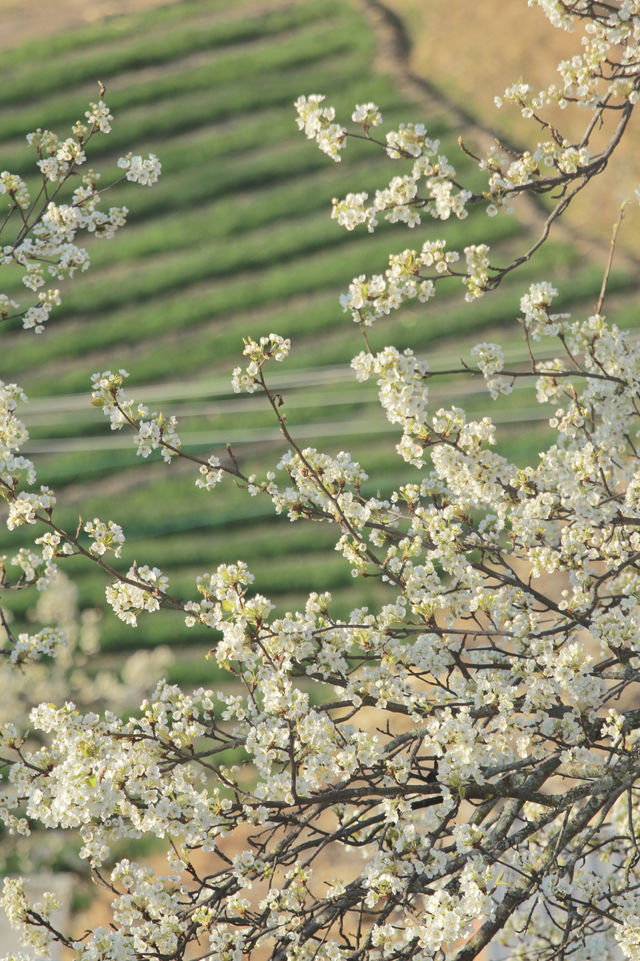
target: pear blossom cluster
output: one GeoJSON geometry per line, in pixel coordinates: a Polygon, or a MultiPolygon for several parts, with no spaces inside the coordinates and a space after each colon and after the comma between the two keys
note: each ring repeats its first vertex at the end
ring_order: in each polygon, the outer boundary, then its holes
{"type": "Polygon", "coordinates": [[[126,180],[145,186],[151,186],[158,181],[161,171],[161,165],[158,157],[154,154],[150,154],[148,158],[144,159],[139,155],[128,154],[118,160],[118,167],[126,171],[126,180]]]}
{"type": "MultiPolygon", "coordinates": [[[[480,342],[457,370],[440,370],[410,349],[361,350],[350,365],[359,383],[376,378],[382,410],[399,435],[396,452],[413,470],[383,492],[351,453],[300,446],[281,409],[286,401],[271,388],[269,361],[286,362],[291,342],[275,333],[244,341],[244,365],[232,371],[233,390],[264,396],[289,448],[264,478],[245,474],[236,453],[189,455],[203,498],[229,476],[250,496],[268,498],[283,520],[327,525],[349,575],[374,585],[368,605],[351,608],[324,591],[282,611],[263,593],[246,560],[215,564],[197,576],[191,597],[173,596],[163,570],[138,563],[121,573],[104,558],[119,553],[125,536],[117,521],[88,520],[74,533],[54,525],[55,493],[36,484],[34,465],[18,453],[27,435],[15,412],[25,399],[16,384],[0,391],[1,488],[11,526],[35,531],[34,550],[21,548],[15,557],[17,589],[36,583],[73,553],[108,572],[107,600],[118,617],[134,627],[141,613],[181,610],[187,628],[200,624],[211,631],[210,657],[233,683],[190,691],[162,680],[131,712],[95,709],[78,687],[33,707],[24,726],[0,715],[0,821],[9,837],[27,840],[39,826],[78,837],[80,856],[111,891],[111,921],[87,931],[57,929],[51,896],[32,905],[20,880],[6,880],[1,901],[29,956],[51,958],[61,945],[74,961],[144,961],[148,958],[297,961],[472,961],[499,942],[509,958],[617,957],[640,961],[640,759],[640,405],[640,343],[605,314],[606,283],[594,311],[577,316],[552,312],[557,289],[541,277],[524,289],[512,328],[521,333],[526,361],[508,369],[500,343],[480,342]],[[518,377],[531,385],[551,430],[549,442],[523,466],[500,453],[500,432],[490,415],[469,415],[457,404],[456,383],[484,381],[492,398],[507,392],[518,377]],[[147,867],[132,849],[140,837],[165,841],[168,870],[147,867]],[[435,403],[430,381],[444,376],[452,383],[450,403],[435,403]]],[[[357,104],[350,119],[386,162],[411,164],[369,208],[361,190],[333,202],[332,216],[347,228],[375,227],[375,210],[416,229],[422,209],[438,220],[480,201],[496,216],[517,193],[561,190],[563,207],[605,165],[609,155],[567,141],[540,116],[549,102],[590,111],[590,128],[616,117],[611,152],[623,134],[639,88],[640,3],[539,0],[553,27],[585,29],[581,53],[560,66],[561,85],[537,96],[522,79],[504,97],[540,125],[544,140],[529,151],[503,158],[499,147],[477,162],[489,178],[483,194],[467,193],[420,123],[405,124],[378,140],[381,113],[374,103],[357,104]]],[[[456,276],[469,302],[490,292],[529,255],[498,268],[482,241],[452,252],[435,238],[391,256],[386,274],[356,277],[341,304],[364,330],[411,300],[429,303],[437,283],[456,276]]],[[[159,447],[166,458],[183,457],[172,418],[150,412],[123,392],[124,370],[93,375],[93,400],[116,430],[127,429],[141,454],[159,447]]],[[[3,614],[8,666],[19,675],[65,657],[62,622],[18,637],[3,614]]],[[[297,100],[297,126],[335,160],[351,135],[320,95],[297,100]]],[[[41,139],[42,160],[77,166],[89,136],[79,132],[74,145],[41,139]]],[[[113,118],[94,104],[87,122],[105,133],[113,118]]],[[[5,178],[5,188],[19,203],[25,185],[5,178]]]]}
{"type": "Polygon", "coordinates": [[[11,926],[19,930],[24,930],[23,942],[27,948],[43,957],[51,957],[50,951],[55,950],[56,946],[55,932],[47,930],[46,924],[51,924],[55,913],[60,907],[58,899],[50,892],[45,892],[42,901],[32,905],[28,902],[24,888],[24,882],[19,879],[8,878],[4,880],[2,895],[2,903],[8,919],[11,926]],[[32,924],[37,918],[42,925],[32,924]]]}
{"type": "MultiPolygon", "coordinates": [[[[29,714],[34,704],[34,691],[43,702],[60,704],[71,698],[84,709],[96,710],[99,704],[122,714],[138,708],[142,699],[150,694],[173,660],[166,646],[147,651],[137,651],[124,659],[117,673],[97,661],[102,618],[101,611],[79,607],[77,586],[59,569],[45,588],[38,593],[37,601],[29,612],[30,631],[13,636],[6,663],[0,665],[0,681],[4,693],[0,705],[0,727],[3,733],[3,743],[23,744],[30,731],[29,714]]],[[[50,869],[50,859],[68,857],[68,838],[54,832],[46,839],[22,816],[11,815],[7,810],[7,828],[0,853],[0,863],[3,875],[10,874],[18,861],[28,873],[37,874],[50,869]]],[[[14,632],[9,612],[5,611],[6,630],[14,632]]]]}
{"type": "Polygon", "coordinates": [[[11,531],[25,524],[35,524],[38,511],[50,512],[55,504],[55,495],[49,486],[41,486],[39,492],[21,492],[10,499],[8,517],[6,523],[7,528],[11,531]]]}
{"type": "Polygon", "coordinates": [[[90,546],[90,551],[95,554],[100,556],[104,555],[107,551],[112,551],[116,557],[120,557],[123,546],[125,542],[125,537],[121,526],[112,521],[104,522],[97,518],[92,521],[89,521],[84,524],[84,530],[90,537],[92,542],[90,546]]]}
{"type": "Polygon", "coordinates": [[[146,405],[135,403],[121,387],[129,373],[121,368],[116,374],[111,371],[97,372],[91,378],[93,406],[101,408],[110,421],[111,430],[120,430],[126,423],[135,427],[135,446],[137,455],[146,458],[155,450],[160,449],[162,457],[168,464],[177,455],[181,446],[181,441],[177,431],[177,419],[172,415],[168,418],[161,412],[150,412],[146,405]]]}
{"type": "Polygon", "coordinates": [[[138,615],[144,611],[153,612],[160,610],[161,596],[166,593],[169,584],[167,576],[157,567],[151,568],[147,565],[138,566],[134,565],[129,570],[125,578],[120,579],[106,587],[106,600],[119,618],[132,626],[136,626],[138,615]]]}
{"type": "Polygon", "coordinates": [[[312,94],[307,97],[302,95],[297,99],[295,105],[298,116],[297,121],[298,129],[304,132],[307,139],[314,139],[320,149],[336,162],[341,160],[340,152],[345,145],[346,129],[335,122],[335,108],[321,106],[325,99],[324,95],[312,94]]]}
{"type": "Polygon", "coordinates": [[[383,120],[382,115],[378,106],[374,102],[369,102],[365,104],[357,104],[351,116],[352,122],[361,124],[366,134],[373,127],[381,126],[383,120]]]}
{"type": "MultiPolygon", "coordinates": [[[[34,199],[23,178],[4,170],[0,174],[0,195],[8,206],[4,228],[15,225],[14,240],[0,247],[0,265],[17,265],[23,270],[22,279],[26,289],[38,295],[35,303],[25,306],[2,295],[0,310],[0,319],[21,318],[24,329],[42,333],[54,307],[61,303],[58,288],[45,289],[48,278],[60,280],[86,270],[91,262],[87,250],[76,243],[78,234],[84,231],[97,237],[110,238],[125,224],[128,211],[125,207],[101,208],[102,192],[113,184],[100,187],[100,174],[87,167],[87,150],[93,137],[110,133],[113,118],[103,100],[102,97],[85,112],[85,120],[76,122],[72,128],[72,136],[62,139],[52,131],[39,129],[27,135],[27,142],[37,156],[36,162],[42,183],[42,192],[34,199]],[[70,178],[79,182],[67,202],[60,202],[60,191],[70,178]],[[38,202],[42,195],[46,200],[42,208],[38,202]]],[[[160,163],[154,155],[145,160],[139,156],[128,155],[118,162],[127,180],[146,185],[154,183],[160,174],[160,163]]]]}
{"type": "Polygon", "coordinates": [[[435,297],[436,283],[447,277],[458,276],[467,287],[466,300],[471,301],[480,298],[494,284],[490,275],[489,245],[470,245],[463,250],[467,271],[456,269],[452,266],[461,260],[461,252],[446,250],[445,240],[425,241],[420,251],[409,249],[389,256],[389,267],[383,275],[377,274],[368,277],[362,274],[352,280],[347,293],[340,295],[340,303],[345,312],[350,311],[354,322],[369,327],[403,305],[404,301],[413,300],[424,303],[435,297]]]}
{"type": "MultiPolygon", "coordinates": [[[[24,309],[5,294],[0,295],[0,321],[7,322],[20,318],[24,328],[42,332],[52,310],[61,303],[58,289],[44,289],[47,276],[57,279],[71,276],[89,266],[88,252],[76,243],[78,233],[83,231],[108,239],[125,223],[127,208],[100,209],[101,198],[100,173],[85,168],[90,141],[99,134],[109,134],[113,118],[103,99],[103,88],[99,102],[90,104],[84,120],[73,124],[72,136],[62,139],[51,131],[39,129],[27,136],[28,144],[36,153],[42,189],[34,200],[22,178],[4,170],[0,175],[0,195],[7,206],[1,230],[12,233],[13,240],[1,247],[0,262],[4,265],[17,264],[23,268],[23,285],[37,296],[37,303],[24,309]],[[71,176],[77,185],[65,203],[64,187],[71,176]]],[[[109,549],[118,557],[124,540],[122,529],[113,521],[94,520],[83,527],[92,540],[89,551],[79,540],[82,522],[75,533],[60,529],[54,521],[56,494],[49,486],[37,486],[35,464],[19,453],[29,435],[16,412],[28,400],[18,385],[0,382],[0,494],[6,503],[5,523],[10,532],[25,527],[39,528],[32,547],[21,547],[3,570],[2,589],[19,590],[33,586],[44,592],[57,576],[57,559],[80,553],[99,559],[109,549]],[[8,575],[12,567],[18,572],[8,575]]],[[[49,625],[38,631],[14,634],[10,625],[10,614],[3,611],[2,621],[8,644],[4,651],[12,665],[22,667],[42,656],[55,657],[65,642],[64,633],[49,625]]],[[[173,417],[166,423],[155,413],[146,424],[138,411],[141,422],[139,449],[144,456],[161,443],[167,460],[179,445],[173,417]]],[[[146,171],[128,179],[156,180],[160,168],[156,157],[147,163],[136,157],[127,159],[127,169],[146,171]]]]}
{"type": "Polygon", "coordinates": [[[474,346],[471,350],[471,354],[484,378],[487,388],[494,400],[500,395],[510,393],[512,389],[512,383],[505,377],[497,376],[504,367],[504,354],[502,348],[499,344],[483,342],[474,346]]]}
{"type": "Polygon", "coordinates": [[[199,476],[195,483],[197,487],[210,491],[223,480],[224,473],[220,468],[220,459],[215,455],[211,455],[208,459],[206,464],[202,464],[199,469],[199,476]]]}
{"type": "Polygon", "coordinates": [[[439,153],[440,143],[427,137],[424,125],[409,124],[387,134],[387,155],[396,160],[415,157],[410,173],[393,177],[387,187],[377,190],[370,205],[365,206],[369,196],[366,192],[350,193],[342,200],[334,200],[332,216],[349,231],[366,222],[368,232],[373,232],[379,223],[378,214],[384,214],[384,219],[392,223],[404,223],[411,228],[421,225],[424,212],[438,220],[447,220],[452,214],[462,220],[468,216],[467,204],[473,193],[457,186],[455,168],[446,156],[439,153]],[[425,191],[424,195],[419,194],[421,186],[425,191]]]}
{"type": "Polygon", "coordinates": [[[522,313],[522,323],[529,336],[534,340],[538,340],[543,336],[554,336],[565,330],[564,322],[569,320],[569,315],[565,313],[550,313],[551,302],[559,293],[549,282],[544,281],[531,284],[528,292],[520,299],[520,306],[522,313]]]}
{"type": "MultiPolygon", "coordinates": [[[[45,590],[56,575],[57,568],[53,558],[58,555],[58,551],[54,552],[50,551],[47,546],[43,546],[41,552],[34,551],[29,548],[20,548],[16,554],[11,558],[11,565],[20,570],[19,584],[33,584],[37,590],[45,590]]],[[[35,543],[38,547],[43,539],[36,539],[35,543]]],[[[60,550],[59,553],[70,553],[72,550],[60,550]]]]}
{"type": "Polygon", "coordinates": [[[427,383],[429,368],[427,361],[416,358],[412,350],[408,348],[401,354],[392,346],[374,356],[364,351],[352,359],[352,367],[355,371],[357,380],[363,382],[373,375],[378,375],[379,399],[389,421],[403,426],[403,437],[396,449],[405,460],[418,466],[423,466],[422,454],[423,446],[419,440],[428,438],[428,388],[427,383]]]}
{"type": "Polygon", "coordinates": [[[258,343],[249,337],[245,341],[243,355],[251,359],[246,368],[236,367],[233,372],[232,381],[233,390],[237,393],[243,392],[252,393],[259,389],[262,368],[266,362],[272,359],[280,363],[287,357],[291,347],[291,341],[272,332],[270,335],[261,337],[258,343]]]}
{"type": "Polygon", "coordinates": [[[311,514],[317,510],[328,515],[339,517],[352,516],[357,509],[351,489],[358,491],[368,478],[358,462],[353,461],[349,454],[343,451],[332,457],[313,448],[306,448],[299,452],[289,452],[283,456],[278,464],[278,469],[286,472],[294,484],[284,490],[274,491],[272,497],[278,514],[286,510],[290,519],[311,514]]]}
{"type": "Polygon", "coordinates": [[[345,312],[350,311],[354,322],[368,328],[381,318],[402,306],[403,302],[416,299],[424,304],[435,295],[435,283],[444,276],[451,276],[454,272],[452,265],[459,261],[461,255],[456,251],[447,251],[445,240],[425,241],[420,251],[406,249],[402,253],[389,255],[389,266],[384,275],[373,275],[368,278],[362,273],[352,281],[346,294],[340,295],[340,303],[345,312]]]}
{"type": "Polygon", "coordinates": [[[66,639],[62,632],[48,627],[34,634],[20,633],[17,642],[12,645],[10,659],[12,664],[21,666],[30,661],[39,659],[44,655],[55,656],[60,645],[66,644],[66,639]]]}
{"type": "Polygon", "coordinates": [[[28,439],[28,433],[24,424],[18,417],[16,413],[19,404],[26,402],[26,396],[19,385],[1,382],[0,387],[0,463],[0,476],[3,488],[8,490],[13,486],[15,475],[23,475],[29,484],[34,484],[36,477],[35,470],[31,461],[27,458],[17,453],[28,439]]]}

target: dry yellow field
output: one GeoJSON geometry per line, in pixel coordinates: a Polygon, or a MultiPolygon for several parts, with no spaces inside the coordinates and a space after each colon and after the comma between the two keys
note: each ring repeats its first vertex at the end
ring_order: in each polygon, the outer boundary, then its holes
{"type": "MultiPolygon", "coordinates": [[[[445,5],[431,0],[385,0],[385,4],[402,22],[410,47],[409,68],[417,76],[428,80],[485,125],[517,145],[530,146],[538,128],[530,121],[523,120],[515,108],[495,109],[493,97],[521,78],[539,90],[555,79],[555,67],[558,62],[580,51],[579,33],[570,34],[553,28],[539,8],[529,8],[525,0],[449,0],[445,5]]],[[[606,172],[589,186],[566,216],[566,220],[580,235],[594,240],[601,246],[603,259],[620,203],[631,196],[640,179],[640,116],[636,113],[618,154],[614,156],[606,172]]],[[[638,238],[640,234],[640,210],[636,204],[629,207],[620,236],[620,247],[638,263],[638,238]]],[[[568,111],[558,115],[562,132],[578,138],[586,122],[583,113],[571,119],[568,111]]]]}

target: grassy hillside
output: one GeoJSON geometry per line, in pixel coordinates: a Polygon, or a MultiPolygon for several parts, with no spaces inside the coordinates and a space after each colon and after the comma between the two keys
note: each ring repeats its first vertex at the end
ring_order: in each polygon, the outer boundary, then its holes
{"type": "MultiPolygon", "coordinates": [[[[478,212],[467,222],[428,225],[410,236],[400,227],[385,227],[374,235],[346,233],[329,218],[331,197],[384,184],[398,170],[367,144],[351,143],[342,164],[335,166],[296,131],[292,104],[299,93],[323,92],[345,118],[356,102],[373,99],[381,105],[388,123],[421,118],[461,169],[467,166],[444,107],[427,116],[376,69],[376,41],[358,9],[343,0],[185,1],[18,47],[4,56],[0,71],[0,152],[2,167],[30,176],[30,160],[22,135],[40,125],[63,131],[95,97],[98,78],[105,86],[116,124],[90,161],[107,170],[123,150],[158,153],[164,166],[160,184],[148,191],[128,185],[114,190],[111,201],[130,207],[129,225],[116,241],[91,245],[92,269],[70,288],[42,337],[15,330],[5,333],[2,377],[21,383],[33,401],[25,415],[41,481],[51,483],[60,495],[60,520],[75,527],[78,514],[121,522],[128,538],[123,570],[134,560],[162,567],[170,576],[172,592],[193,596],[196,575],[224,561],[247,559],[256,576],[256,587],[287,610],[311,590],[333,590],[340,610],[379,600],[381,588],[368,581],[355,584],[325,528],[274,518],[270,502],[250,499],[230,483],[210,495],[196,489],[191,468],[137,460],[129,437],[111,433],[87,400],[90,373],[123,366],[131,372],[130,393],[156,409],[177,414],[186,450],[222,454],[229,440],[245,473],[270,470],[285,448],[272,419],[259,399],[233,396],[229,376],[242,351],[242,338],[275,331],[294,340],[291,360],[273,376],[283,393],[291,429],[305,444],[352,451],[369,470],[371,491],[388,492],[408,471],[394,453],[395,434],[377,408],[375,389],[355,385],[347,362],[363,346],[356,329],[337,301],[354,274],[384,269],[387,252],[443,235],[452,246],[488,239],[502,256],[525,247],[527,227],[515,217],[490,220],[478,212]]],[[[592,304],[601,276],[567,244],[553,242],[496,293],[469,307],[461,289],[450,288],[430,305],[407,310],[373,331],[372,347],[390,343],[428,353],[433,367],[461,356],[476,340],[500,338],[513,358],[522,355],[514,322],[520,295],[530,280],[555,276],[577,309],[592,304]]],[[[192,658],[214,639],[204,631],[187,632],[177,615],[147,616],[135,632],[107,613],[101,639],[106,652],[167,642],[180,651],[175,677],[211,677],[212,666],[192,658]]],[[[542,427],[527,391],[516,391],[501,413],[505,443],[516,457],[531,451],[542,427]]],[[[70,562],[84,605],[103,605],[105,579],[70,562]]],[[[0,551],[14,551],[17,541],[1,530],[0,551]]],[[[631,279],[619,273],[611,282],[623,293],[631,288],[631,279]]],[[[443,401],[461,388],[442,384],[433,393],[443,401]]],[[[14,603],[19,618],[34,600],[20,594],[14,603]]],[[[487,404],[486,395],[468,394],[469,405],[487,404]]]]}

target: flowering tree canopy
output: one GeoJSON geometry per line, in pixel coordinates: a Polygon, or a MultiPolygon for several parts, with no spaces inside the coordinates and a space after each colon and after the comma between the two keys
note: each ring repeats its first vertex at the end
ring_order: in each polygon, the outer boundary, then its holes
{"type": "MultiPolygon", "coordinates": [[[[82,933],[56,929],[53,896],[30,904],[20,880],[5,880],[3,902],[10,920],[22,933],[27,957],[49,958],[61,943],[77,961],[203,958],[348,961],[476,958],[494,940],[507,944],[509,958],[640,957],[640,707],[640,482],[639,431],[640,347],[602,314],[606,285],[591,317],[554,313],[555,289],[542,277],[522,294],[519,323],[530,360],[508,369],[498,343],[477,344],[471,364],[443,372],[409,350],[370,350],[367,329],[411,299],[428,302],[443,284],[463,284],[468,302],[487,294],[534,254],[573,198],[604,168],[625,132],[640,90],[640,0],[539,0],[554,28],[584,31],[581,52],[559,66],[559,80],[539,93],[519,81],[498,102],[516,104],[540,131],[536,147],[518,154],[498,146],[476,159],[487,180],[482,192],[466,188],[423,124],[408,123],[379,137],[382,115],[375,103],[357,104],[347,128],[317,93],[296,101],[298,127],[336,162],[352,137],[365,138],[401,171],[371,198],[361,191],[333,201],[332,216],[347,229],[374,229],[381,218],[417,229],[424,219],[465,218],[472,205],[504,217],[520,194],[545,194],[553,199],[542,235],[512,262],[498,266],[485,243],[450,251],[438,238],[390,255],[385,275],[357,276],[340,302],[364,335],[364,350],[351,360],[358,381],[375,378],[385,415],[399,428],[398,456],[421,473],[387,498],[364,496],[366,469],[349,456],[300,447],[286,421],[286,400],[269,385],[269,365],[286,361],[291,342],[274,333],[244,343],[245,364],[232,372],[235,391],[262,394],[288,443],[288,451],[266,477],[247,476],[231,451],[204,459],[182,452],[176,419],[151,410],[126,395],[124,370],[95,373],[92,398],[116,430],[129,430],[139,454],[193,460],[197,486],[209,491],[228,478],[294,521],[333,524],[337,545],[354,577],[378,577],[390,590],[390,603],[336,617],[329,594],[310,594],[304,608],[277,617],[243,559],[200,575],[194,600],[176,596],[162,570],[139,562],[122,575],[112,564],[126,538],[118,521],[95,518],[70,531],[57,524],[54,491],[36,485],[35,467],[19,451],[27,436],[17,412],[25,396],[16,384],[2,385],[0,490],[6,502],[8,529],[34,525],[33,549],[20,549],[2,574],[4,591],[45,584],[68,556],[79,555],[107,572],[106,599],[120,619],[134,626],[142,613],[181,609],[187,625],[212,628],[212,655],[233,681],[225,691],[186,691],[162,681],[133,714],[88,712],[78,703],[42,703],[30,712],[31,737],[8,720],[1,730],[0,815],[8,831],[26,835],[36,825],[79,832],[83,856],[112,896],[112,924],[82,933]],[[551,405],[552,442],[523,469],[496,452],[492,418],[471,419],[457,405],[436,409],[429,403],[429,381],[444,375],[483,379],[492,398],[508,394],[517,378],[531,379],[541,405],[551,405]],[[166,840],[168,869],[161,874],[117,853],[125,842],[147,835],[166,840]],[[580,142],[568,142],[543,111],[582,107],[588,120],[580,142]]],[[[25,307],[0,298],[1,319],[20,316],[25,328],[41,332],[60,294],[44,289],[45,275],[68,276],[89,264],[75,237],[83,229],[109,238],[125,221],[125,209],[102,210],[98,175],[90,171],[65,203],[64,185],[82,167],[91,138],[108,132],[112,118],[101,97],[64,142],[46,130],[31,134],[43,185],[34,199],[20,179],[4,171],[0,187],[8,202],[2,264],[19,264],[36,303],[25,307]]],[[[16,672],[55,654],[66,639],[57,627],[15,637],[5,617],[5,656],[16,672]]],[[[129,155],[118,162],[128,180],[149,186],[159,175],[159,160],[129,155]]]]}

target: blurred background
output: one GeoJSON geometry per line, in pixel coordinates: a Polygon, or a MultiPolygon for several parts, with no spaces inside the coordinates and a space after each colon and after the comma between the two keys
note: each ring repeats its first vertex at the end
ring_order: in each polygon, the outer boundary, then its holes
{"type": "MultiPolygon", "coordinates": [[[[497,113],[492,98],[522,76],[536,87],[549,84],[556,61],[576,51],[578,39],[551,28],[541,12],[523,2],[388,0],[388,6],[353,0],[55,0],[0,0],[0,165],[34,183],[35,161],[24,134],[44,126],[65,137],[104,83],[114,132],[92,143],[88,164],[115,180],[117,157],[128,151],[158,154],[164,167],[160,183],[149,189],[126,184],[113,190],[108,202],[129,207],[128,225],[113,241],[89,243],[92,267],[70,285],[42,336],[14,328],[4,331],[2,378],[20,383],[31,400],[22,415],[32,437],[25,451],[36,462],[39,482],[52,484],[59,497],[58,522],[75,529],[79,516],[121,523],[128,540],[118,567],[125,571],[134,559],[167,572],[172,593],[193,598],[196,575],[240,558],[250,563],[258,589],[284,611],[300,606],[309,591],[331,590],[337,614],[384,600],[384,588],[371,580],[354,582],[328,528],[275,517],[270,501],[250,498],[229,482],[209,493],[196,489],[194,465],[138,459],[127,432],[114,433],[90,403],[90,373],[125,367],[131,374],[127,391],[154,410],[177,415],[185,451],[224,458],[228,441],[244,472],[265,476],[286,448],[261,398],[233,395],[229,377],[242,352],[242,337],[275,332],[293,339],[291,358],[270,375],[282,395],[291,431],[303,445],[353,452],[371,476],[365,493],[385,495],[411,473],[395,453],[396,433],[378,410],[376,386],[355,384],[348,362],[364,346],[356,328],[337,300],[355,274],[383,271],[388,253],[444,236],[453,248],[488,241],[498,263],[524,251],[540,231],[549,201],[518,206],[513,215],[490,219],[478,208],[466,222],[429,222],[413,232],[384,223],[374,235],[346,232],[330,219],[331,197],[382,186],[402,170],[371,145],[353,140],[336,166],[295,129],[293,102],[300,93],[324,93],[344,122],[357,102],[377,101],[387,128],[409,120],[423,121],[466,181],[477,187],[483,182],[457,144],[458,136],[477,153],[496,137],[527,146],[537,131],[509,107],[497,113]]],[[[20,591],[10,605],[15,630],[56,620],[68,629],[73,642],[67,661],[9,684],[0,719],[15,717],[26,700],[73,698],[83,705],[106,703],[126,711],[163,674],[180,684],[215,686],[221,679],[206,652],[216,640],[210,631],[185,628],[182,616],[170,613],[141,617],[136,631],[119,621],[104,604],[105,576],[71,560],[59,585],[43,598],[20,591]]],[[[432,303],[406,309],[373,328],[371,346],[413,347],[436,369],[458,363],[479,340],[500,341],[511,363],[525,358],[516,321],[520,296],[533,280],[550,279],[559,287],[558,309],[592,313],[619,205],[639,182],[638,120],[616,162],[535,257],[496,292],[468,306],[462,286],[443,289],[432,303]]],[[[548,411],[537,406],[527,388],[488,410],[500,425],[499,449],[524,464],[544,441],[548,411]]],[[[626,217],[605,307],[621,326],[638,326],[637,212],[626,217]]],[[[491,403],[478,385],[437,381],[433,400],[485,412],[491,403]]],[[[4,871],[38,867],[39,857],[21,846],[5,848],[4,871]]],[[[0,552],[12,556],[23,541],[1,527],[0,552]]],[[[58,868],[76,869],[76,855],[62,846],[56,856],[58,868]]],[[[1,290],[24,301],[18,279],[8,275],[1,290]]]]}

